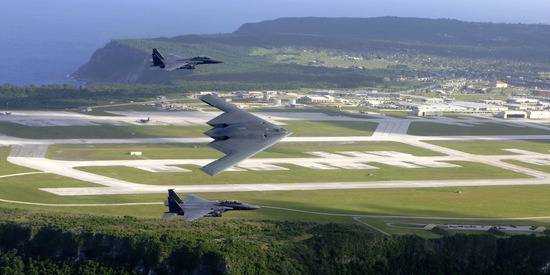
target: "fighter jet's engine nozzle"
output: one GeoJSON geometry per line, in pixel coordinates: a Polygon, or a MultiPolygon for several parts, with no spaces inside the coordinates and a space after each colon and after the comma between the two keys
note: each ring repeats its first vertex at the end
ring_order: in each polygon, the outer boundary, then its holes
{"type": "Polygon", "coordinates": [[[213,211],[211,212],[206,216],[211,217],[222,217],[223,211],[215,210],[217,211],[213,211]]]}
{"type": "Polygon", "coordinates": [[[184,69],[193,70],[197,68],[195,66],[191,64],[186,64],[188,65],[185,65],[179,68],[184,69]]]}

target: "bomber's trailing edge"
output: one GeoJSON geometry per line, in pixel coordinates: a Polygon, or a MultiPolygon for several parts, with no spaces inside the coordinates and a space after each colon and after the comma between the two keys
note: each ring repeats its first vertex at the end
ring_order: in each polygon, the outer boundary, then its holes
{"type": "Polygon", "coordinates": [[[208,94],[199,98],[204,102],[223,111],[223,114],[207,122],[213,129],[204,133],[215,140],[209,144],[209,146],[226,154],[225,156],[201,168],[205,172],[210,175],[215,175],[260,152],[270,147],[285,137],[291,134],[287,130],[240,109],[236,106],[227,102],[220,98],[212,94],[208,94]]]}
{"type": "Polygon", "coordinates": [[[185,200],[183,202],[173,189],[169,189],[168,192],[168,197],[165,204],[169,207],[168,212],[163,213],[165,218],[169,218],[177,216],[182,216],[187,221],[192,221],[204,217],[221,217],[224,212],[236,210],[255,210],[260,208],[259,206],[238,202],[240,201],[213,201],[207,200],[195,195],[190,194],[185,196],[185,200]]]}
{"type": "Polygon", "coordinates": [[[156,67],[168,71],[180,70],[184,69],[191,70],[195,69],[197,65],[210,64],[217,64],[224,62],[216,60],[206,56],[200,56],[189,58],[183,58],[176,55],[169,55],[169,58],[166,58],[155,48],[152,53],[152,63],[151,67],[156,67]]]}

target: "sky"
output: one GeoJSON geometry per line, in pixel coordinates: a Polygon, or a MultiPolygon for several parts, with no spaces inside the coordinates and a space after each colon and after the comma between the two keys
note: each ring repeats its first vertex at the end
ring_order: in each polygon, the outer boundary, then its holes
{"type": "Polygon", "coordinates": [[[23,32],[55,29],[71,34],[83,29],[96,31],[98,37],[111,36],[123,37],[148,36],[168,36],[186,33],[209,33],[228,32],[233,30],[243,23],[283,17],[310,16],[351,17],[393,16],[443,18],[452,18],[470,21],[497,22],[545,23],[550,24],[550,1],[546,0],[385,0],[217,0],[147,0],[5,0],[0,11],[0,38],[10,32],[23,32]]]}
{"type": "Polygon", "coordinates": [[[169,37],[184,34],[199,34],[232,32],[244,23],[284,17],[316,16],[327,17],[358,17],[391,16],[435,18],[449,18],[471,21],[517,23],[543,23],[550,24],[550,0],[362,0],[158,0],[3,0],[0,9],[0,51],[5,53],[0,63],[0,83],[8,82],[21,84],[59,82],[85,62],[95,50],[110,40],[120,38],[138,38],[169,37]]]}

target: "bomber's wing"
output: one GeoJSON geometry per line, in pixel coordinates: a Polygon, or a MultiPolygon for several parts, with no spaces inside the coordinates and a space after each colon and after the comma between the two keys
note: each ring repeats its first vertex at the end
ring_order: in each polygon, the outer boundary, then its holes
{"type": "Polygon", "coordinates": [[[216,96],[211,94],[208,94],[200,97],[200,99],[204,102],[215,108],[222,110],[225,113],[207,122],[208,125],[215,126],[223,124],[228,125],[239,123],[253,122],[256,123],[264,123],[275,126],[273,124],[243,110],[239,108],[233,104],[227,102],[220,98],[216,96]]]}
{"type": "Polygon", "coordinates": [[[223,100],[216,96],[209,94],[199,98],[204,102],[223,111],[223,114],[207,122],[211,126],[215,127],[247,123],[264,125],[267,128],[275,129],[269,136],[265,135],[257,138],[239,138],[219,139],[212,142],[208,145],[226,154],[223,158],[217,160],[201,168],[205,172],[210,175],[215,175],[229,168],[246,159],[251,157],[273,145],[283,138],[290,134],[284,129],[258,117],[240,109],[236,106],[223,100]]]}
{"type": "Polygon", "coordinates": [[[270,147],[289,134],[284,134],[278,136],[261,140],[251,139],[232,139],[216,141],[209,144],[212,147],[226,154],[227,155],[201,168],[205,172],[210,175],[215,175],[231,167],[244,160],[249,158],[270,147]]]}

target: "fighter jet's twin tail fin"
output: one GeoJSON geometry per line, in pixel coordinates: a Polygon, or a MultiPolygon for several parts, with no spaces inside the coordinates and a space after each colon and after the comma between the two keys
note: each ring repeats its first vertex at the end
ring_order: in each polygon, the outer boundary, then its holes
{"type": "Polygon", "coordinates": [[[184,211],[182,206],[183,202],[173,189],[169,189],[168,192],[168,198],[166,203],[169,209],[169,211],[165,213],[165,217],[167,213],[168,214],[183,215],[184,211]]]}
{"type": "Polygon", "coordinates": [[[165,59],[161,53],[155,48],[153,49],[152,58],[152,63],[153,61],[152,67],[157,67],[164,68],[166,67],[165,60],[165,59]]]}

